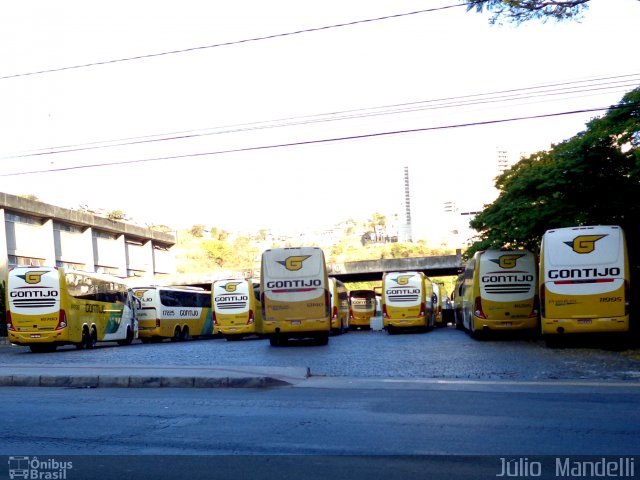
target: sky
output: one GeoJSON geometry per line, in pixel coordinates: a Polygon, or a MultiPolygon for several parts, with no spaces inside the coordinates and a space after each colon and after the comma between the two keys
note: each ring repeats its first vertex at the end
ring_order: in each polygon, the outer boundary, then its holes
{"type": "Polygon", "coordinates": [[[41,201],[69,208],[121,210],[143,225],[163,224],[178,230],[197,224],[234,231],[295,231],[327,228],[343,220],[369,218],[374,211],[389,215],[399,212],[403,198],[403,167],[409,167],[414,238],[452,229],[463,218],[458,212],[476,210],[492,200],[498,149],[506,149],[513,157],[545,149],[578,133],[600,111],[507,122],[502,120],[608,107],[640,83],[640,57],[633,52],[640,20],[640,3],[636,0],[593,0],[580,22],[530,22],[520,25],[490,25],[487,17],[461,7],[424,11],[457,4],[457,0],[327,0],[320,2],[246,0],[230,2],[152,0],[96,2],[35,0],[5,4],[0,19],[0,192],[36,195],[41,201]],[[458,214],[444,214],[444,201],[456,201],[458,214]]]}

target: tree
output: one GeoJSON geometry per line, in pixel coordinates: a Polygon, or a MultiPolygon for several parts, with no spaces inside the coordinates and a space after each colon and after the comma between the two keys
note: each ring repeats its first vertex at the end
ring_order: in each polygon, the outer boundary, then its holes
{"type": "Polygon", "coordinates": [[[471,221],[471,227],[479,232],[480,240],[465,253],[468,258],[476,251],[488,248],[526,248],[537,252],[541,237],[547,229],[592,224],[620,225],[626,233],[630,247],[638,250],[637,243],[640,238],[640,228],[637,220],[640,216],[640,106],[640,88],[626,94],[618,105],[610,108],[605,116],[589,121],[586,130],[544,152],[538,152],[522,160],[497,178],[496,185],[500,192],[498,198],[471,221]]]}
{"type": "Polygon", "coordinates": [[[539,19],[544,22],[549,19],[560,21],[572,19],[580,19],[582,13],[588,9],[588,4],[590,0],[469,0],[467,3],[467,11],[474,10],[480,13],[484,11],[493,12],[490,23],[498,23],[501,18],[505,18],[509,22],[519,24],[526,21],[539,19]]]}
{"type": "Polygon", "coordinates": [[[372,228],[375,236],[375,241],[379,241],[380,237],[378,231],[378,227],[386,228],[386,216],[382,215],[381,213],[375,212],[370,220],[368,225],[372,228]]]}
{"type": "Polygon", "coordinates": [[[194,237],[201,238],[204,236],[205,228],[205,226],[201,224],[196,224],[198,225],[193,225],[189,231],[194,237]]]}

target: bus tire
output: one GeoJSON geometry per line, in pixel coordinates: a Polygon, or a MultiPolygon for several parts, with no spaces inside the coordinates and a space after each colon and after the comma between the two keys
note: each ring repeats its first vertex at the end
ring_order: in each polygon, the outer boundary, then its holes
{"type": "Polygon", "coordinates": [[[481,330],[475,329],[475,325],[473,320],[471,320],[470,326],[469,333],[472,338],[476,340],[480,340],[484,339],[485,334],[486,333],[481,330]]]}
{"type": "Polygon", "coordinates": [[[180,334],[180,341],[185,341],[189,340],[190,337],[189,328],[188,326],[184,326],[180,334]]]}
{"type": "Polygon", "coordinates": [[[144,337],[140,338],[141,343],[146,344],[151,343],[152,341],[152,339],[148,337],[144,337]]]}
{"type": "Polygon", "coordinates": [[[133,339],[133,332],[130,327],[127,327],[126,338],[122,340],[117,341],[118,345],[123,346],[129,345],[132,343],[133,339]]]}
{"type": "Polygon", "coordinates": [[[181,333],[180,326],[176,326],[174,332],[173,336],[171,339],[171,341],[176,342],[180,341],[181,337],[181,333]]]}
{"type": "Polygon", "coordinates": [[[327,333],[322,333],[324,334],[319,334],[315,336],[315,343],[320,346],[327,345],[329,341],[329,334],[327,333]]]}
{"type": "Polygon", "coordinates": [[[82,330],[82,334],[80,343],[76,344],[76,348],[80,350],[89,348],[90,339],[90,335],[89,330],[87,326],[84,326],[82,330]]]}
{"type": "Polygon", "coordinates": [[[88,349],[92,349],[96,347],[97,343],[97,333],[96,329],[92,326],[89,337],[89,342],[87,346],[88,349]]]}
{"type": "Polygon", "coordinates": [[[285,337],[278,334],[275,334],[269,337],[271,347],[272,346],[283,346],[287,344],[288,339],[285,337]]]}

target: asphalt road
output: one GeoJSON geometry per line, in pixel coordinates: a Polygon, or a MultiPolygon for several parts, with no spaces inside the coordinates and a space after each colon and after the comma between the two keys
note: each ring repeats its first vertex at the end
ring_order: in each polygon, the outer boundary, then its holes
{"type": "Polygon", "coordinates": [[[267,341],[255,339],[233,342],[217,339],[120,347],[108,343],[88,352],[66,347],[52,353],[34,354],[27,348],[0,344],[0,364],[5,373],[24,365],[40,366],[45,372],[48,365],[124,366],[189,367],[309,367],[312,376],[289,386],[270,388],[64,388],[0,387],[2,402],[0,455],[7,455],[0,472],[30,460],[73,463],[74,468],[55,478],[46,466],[39,469],[48,478],[83,479],[132,478],[383,479],[464,479],[493,478],[501,473],[502,462],[540,462],[543,478],[556,478],[555,459],[632,458],[640,470],[640,431],[640,356],[638,350],[617,350],[592,342],[556,349],[547,349],[542,341],[513,337],[476,341],[451,327],[426,333],[389,336],[382,332],[353,332],[331,339],[326,347],[293,342],[287,347],[271,347],[267,341]]]}
{"type": "Polygon", "coordinates": [[[563,382],[528,384],[504,382],[450,382],[427,384],[406,379],[399,388],[375,378],[366,386],[352,385],[349,379],[316,379],[306,385],[265,389],[81,389],[14,387],[0,388],[2,403],[0,456],[36,455],[40,461],[75,462],[75,469],[65,478],[328,478],[386,479],[390,478],[423,479],[493,478],[500,473],[501,458],[532,460],[537,457],[551,469],[556,457],[607,456],[615,459],[640,454],[640,388],[637,384],[617,385],[595,382],[579,386],[563,382]]]}
{"type": "Polygon", "coordinates": [[[384,332],[358,331],[331,338],[328,346],[313,346],[303,342],[292,342],[286,347],[271,347],[266,340],[253,339],[231,342],[218,338],[175,343],[147,344],[136,343],[126,347],[119,347],[114,344],[104,344],[91,351],[78,351],[71,347],[64,347],[53,353],[32,354],[27,347],[0,345],[0,365],[14,365],[78,364],[89,365],[142,365],[231,367],[236,366],[285,367],[308,367],[313,376],[371,378],[408,378],[491,380],[560,380],[583,379],[621,381],[640,381],[640,349],[616,350],[597,340],[573,344],[565,348],[549,349],[542,341],[515,337],[496,337],[482,341],[475,341],[462,332],[449,327],[422,334],[389,335],[384,332]]]}

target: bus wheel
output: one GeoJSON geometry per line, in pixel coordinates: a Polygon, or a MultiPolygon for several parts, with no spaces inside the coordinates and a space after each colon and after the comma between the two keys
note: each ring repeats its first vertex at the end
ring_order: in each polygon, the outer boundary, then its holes
{"type": "Polygon", "coordinates": [[[287,338],[283,337],[278,334],[274,334],[269,337],[270,345],[273,346],[282,346],[286,344],[287,342],[287,338]]]}
{"type": "Polygon", "coordinates": [[[471,321],[471,323],[469,331],[471,337],[476,340],[482,340],[484,337],[485,332],[481,331],[483,330],[476,329],[473,321],[471,321]]]}
{"type": "Polygon", "coordinates": [[[176,326],[174,332],[173,336],[170,340],[176,342],[180,340],[181,336],[180,326],[176,326]]]}
{"type": "Polygon", "coordinates": [[[148,337],[144,337],[140,338],[141,343],[146,344],[151,343],[152,341],[152,339],[148,337]]]}
{"type": "Polygon", "coordinates": [[[88,327],[84,326],[82,330],[82,333],[81,342],[75,345],[78,350],[89,348],[90,338],[88,327]]]}
{"type": "Polygon", "coordinates": [[[129,345],[132,343],[133,339],[133,332],[131,328],[127,327],[126,339],[117,341],[118,345],[125,346],[125,345],[129,345]]]}
{"type": "Polygon", "coordinates": [[[97,333],[94,327],[93,329],[92,327],[91,332],[89,338],[89,343],[87,344],[87,348],[90,349],[95,348],[97,343],[97,333]]]}
{"type": "Polygon", "coordinates": [[[189,340],[190,336],[189,332],[189,328],[190,327],[186,326],[182,329],[182,331],[180,335],[180,341],[184,341],[189,340]]]}
{"type": "Polygon", "coordinates": [[[329,341],[329,335],[330,334],[326,333],[324,334],[320,334],[315,337],[315,341],[316,345],[327,345],[329,341]]]}

